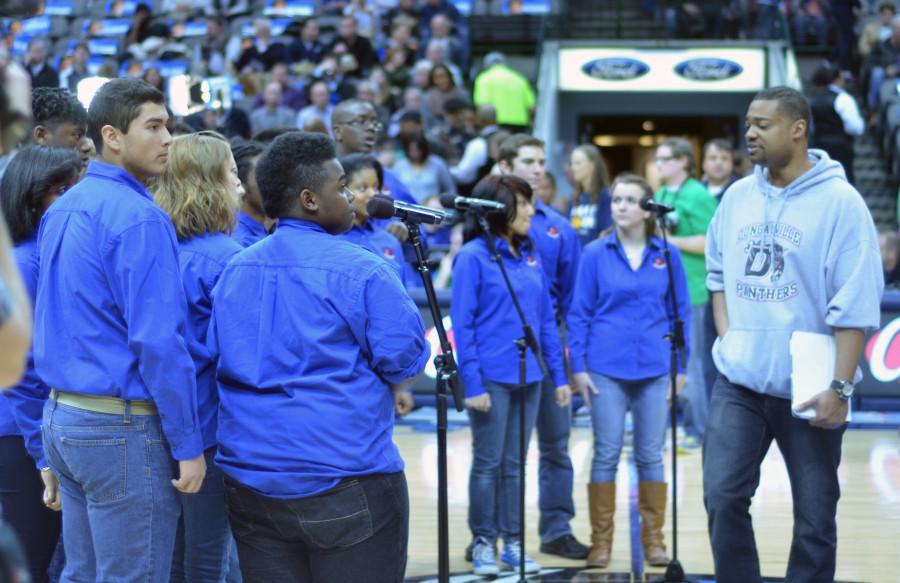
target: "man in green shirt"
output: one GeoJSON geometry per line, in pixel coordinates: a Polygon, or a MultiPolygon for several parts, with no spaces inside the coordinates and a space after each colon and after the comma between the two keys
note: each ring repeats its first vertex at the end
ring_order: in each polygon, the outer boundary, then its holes
{"type": "Polygon", "coordinates": [[[474,84],[474,100],[476,107],[488,103],[493,105],[496,111],[496,119],[498,124],[514,132],[527,132],[535,104],[535,94],[528,80],[522,75],[508,66],[502,53],[490,52],[484,59],[485,68],[476,78],[474,84]]]}
{"type": "Polygon", "coordinates": [[[681,253],[689,290],[692,308],[691,321],[690,354],[687,379],[687,397],[689,405],[685,428],[689,436],[688,443],[699,444],[704,432],[705,422],[712,387],[707,385],[707,371],[714,366],[710,352],[711,340],[707,326],[709,319],[708,310],[709,294],[706,287],[705,243],[707,230],[717,207],[716,201],[702,184],[692,176],[696,166],[692,144],[686,140],[679,138],[669,138],[658,147],[655,160],[658,173],[662,186],[655,196],[658,201],[674,207],[674,211],[666,216],[669,223],[670,241],[681,253]]]}

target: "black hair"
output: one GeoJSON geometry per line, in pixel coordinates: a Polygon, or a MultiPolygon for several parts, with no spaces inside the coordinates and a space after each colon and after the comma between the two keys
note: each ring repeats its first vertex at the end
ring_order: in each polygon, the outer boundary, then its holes
{"type": "Polygon", "coordinates": [[[246,183],[252,163],[252,159],[262,154],[266,147],[263,143],[255,141],[237,140],[231,141],[231,149],[237,168],[239,178],[242,183],[246,183]]]}
{"type": "Polygon", "coordinates": [[[98,154],[102,153],[103,146],[102,127],[109,125],[126,134],[131,123],[140,115],[141,109],[146,103],[165,105],[165,97],[160,91],[147,82],[140,79],[128,78],[116,78],[103,85],[95,96],[88,111],[88,135],[94,142],[98,154]]]}
{"type": "Polygon", "coordinates": [[[735,149],[729,141],[723,138],[715,138],[705,143],[702,149],[702,154],[704,158],[710,149],[714,148],[720,151],[729,153],[733,159],[734,155],[735,149]]]}
{"type": "Polygon", "coordinates": [[[6,220],[14,245],[36,234],[40,218],[38,211],[41,200],[53,187],[71,180],[79,175],[82,167],[82,160],[74,149],[32,145],[20,150],[9,163],[0,183],[0,207],[6,220]]]}
{"type": "Polygon", "coordinates": [[[409,148],[414,145],[418,146],[423,162],[428,159],[431,153],[431,148],[427,139],[423,133],[419,131],[416,131],[409,135],[401,137],[401,147],[404,153],[409,158],[409,148]]]}
{"type": "Polygon", "coordinates": [[[434,74],[439,70],[443,70],[447,75],[450,81],[451,87],[456,87],[456,83],[450,70],[446,65],[442,64],[434,65],[429,73],[429,87],[435,87],[434,80],[434,74]]]}
{"type": "MultiPolygon", "coordinates": [[[[506,205],[506,213],[487,213],[487,221],[493,234],[501,236],[507,233],[510,224],[515,220],[517,213],[517,195],[522,195],[529,201],[533,200],[533,193],[529,184],[521,178],[511,175],[498,176],[494,175],[489,175],[480,180],[475,186],[470,197],[500,202],[506,205]]],[[[464,229],[464,243],[477,238],[481,234],[480,229],[472,213],[467,213],[464,229]]]]}
{"type": "Polygon", "coordinates": [[[301,131],[295,127],[283,126],[285,127],[274,127],[265,129],[258,132],[252,136],[251,141],[259,142],[265,145],[271,144],[276,138],[288,133],[301,131]]]}
{"type": "Polygon", "coordinates": [[[808,136],[811,125],[811,118],[809,102],[801,92],[786,86],[776,86],[761,91],[754,96],[753,100],[768,100],[777,102],[779,110],[784,113],[793,121],[802,120],[806,122],[807,134],[808,136]]]}
{"type": "Polygon", "coordinates": [[[293,131],[277,137],[261,156],[256,166],[256,177],[265,213],[268,217],[279,218],[287,214],[301,191],[307,189],[316,192],[321,188],[324,175],[322,167],[324,163],[337,157],[334,142],[328,137],[322,134],[309,132],[293,131]]]}
{"type": "Polygon", "coordinates": [[[467,99],[459,97],[454,97],[447,100],[444,105],[444,111],[451,114],[467,110],[474,110],[473,106],[467,99]]]}
{"type": "Polygon", "coordinates": [[[341,157],[339,160],[348,179],[356,173],[366,169],[373,169],[377,175],[378,185],[378,189],[381,190],[384,180],[384,170],[382,165],[375,156],[365,153],[353,153],[341,157]]]}
{"type": "Polygon", "coordinates": [[[399,118],[399,123],[412,123],[423,124],[423,118],[421,112],[414,110],[408,110],[403,112],[399,118]]]}
{"type": "Polygon", "coordinates": [[[813,85],[822,88],[826,87],[835,81],[841,74],[840,70],[836,67],[827,62],[823,62],[820,66],[816,68],[811,76],[810,80],[813,85]]]}
{"type": "Polygon", "coordinates": [[[880,13],[886,10],[890,10],[892,13],[896,14],[896,6],[891,2],[882,2],[878,8],[878,12],[880,13]]]}
{"type": "Polygon", "coordinates": [[[46,87],[39,87],[32,90],[32,113],[35,126],[41,125],[53,131],[62,123],[70,123],[80,126],[87,126],[88,114],[84,107],[73,94],[64,88],[46,87]]]}

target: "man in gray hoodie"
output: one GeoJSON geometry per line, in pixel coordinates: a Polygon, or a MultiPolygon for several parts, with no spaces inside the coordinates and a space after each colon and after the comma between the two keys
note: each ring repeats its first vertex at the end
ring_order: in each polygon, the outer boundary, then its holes
{"type": "Polygon", "coordinates": [[[757,93],[746,115],[746,136],[749,158],[756,164],[755,173],[735,183],[727,192],[708,230],[706,250],[708,277],[718,337],[713,348],[713,357],[721,374],[713,390],[704,449],[704,498],[718,583],[748,583],[762,580],[748,506],[760,480],[760,465],[774,438],[783,454],[791,484],[794,507],[794,531],[786,577],[791,583],[832,581],[835,573],[837,502],[840,494],[837,475],[849,398],[861,373],[857,370],[866,328],[878,326],[883,282],[877,237],[871,215],[859,193],[847,182],[842,167],[821,150],[808,150],[809,104],[799,91],[779,86],[757,93]],[[837,359],[820,364],[833,372],[833,382],[798,409],[816,411],[811,421],[792,415],[790,339],[795,330],[833,335],[837,359]]]}

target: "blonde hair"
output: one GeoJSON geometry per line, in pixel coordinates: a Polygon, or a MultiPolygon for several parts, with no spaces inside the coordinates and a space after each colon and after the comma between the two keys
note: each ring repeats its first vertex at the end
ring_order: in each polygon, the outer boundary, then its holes
{"type": "Polygon", "coordinates": [[[229,177],[222,172],[225,164],[231,157],[231,150],[226,139],[216,132],[206,131],[177,137],[172,141],[165,173],[159,177],[154,194],[157,204],[170,216],[179,240],[185,240],[201,234],[232,233],[241,201],[236,200],[227,183],[229,177]]]}

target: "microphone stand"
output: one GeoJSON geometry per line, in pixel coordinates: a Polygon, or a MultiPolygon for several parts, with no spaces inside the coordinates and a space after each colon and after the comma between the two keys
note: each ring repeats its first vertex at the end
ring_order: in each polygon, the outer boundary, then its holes
{"type": "Polygon", "coordinates": [[[525,438],[525,394],[527,382],[526,365],[526,359],[527,349],[531,350],[538,360],[544,375],[548,373],[546,365],[542,357],[539,345],[533,329],[526,319],[517,295],[512,285],[501,256],[497,248],[494,236],[487,220],[485,211],[481,208],[469,208],[474,214],[482,232],[492,259],[499,267],[503,278],[521,323],[523,332],[523,336],[514,341],[518,352],[519,376],[519,389],[521,393],[521,400],[519,412],[519,443],[520,449],[519,456],[520,470],[519,501],[520,529],[519,542],[520,546],[519,567],[519,582],[524,583],[526,579],[525,568],[525,483],[526,449],[527,444],[525,438]]]}
{"type": "MultiPolygon", "coordinates": [[[[663,250],[666,264],[668,280],[668,294],[672,301],[673,315],[673,320],[670,331],[666,336],[670,344],[670,415],[671,431],[672,515],[672,558],[666,569],[663,578],[657,580],[657,583],[690,583],[685,577],[684,569],[678,559],[677,494],[677,438],[676,434],[677,422],[677,393],[676,388],[679,360],[686,368],[685,357],[685,346],[684,323],[680,318],[676,291],[666,230],[661,228],[664,245],[663,250]]],[[[656,211],[661,217],[665,212],[656,211]]]]}
{"type": "Polygon", "coordinates": [[[439,558],[438,579],[439,583],[450,583],[449,556],[448,484],[447,453],[448,406],[447,402],[448,386],[452,390],[457,411],[464,411],[464,395],[458,376],[458,369],[445,328],[422,244],[420,229],[418,222],[408,219],[403,219],[409,231],[409,240],[415,251],[417,268],[422,278],[428,303],[441,346],[441,352],[434,357],[436,376],[437,432],[438,456],[438,554],[439,558]]]}

